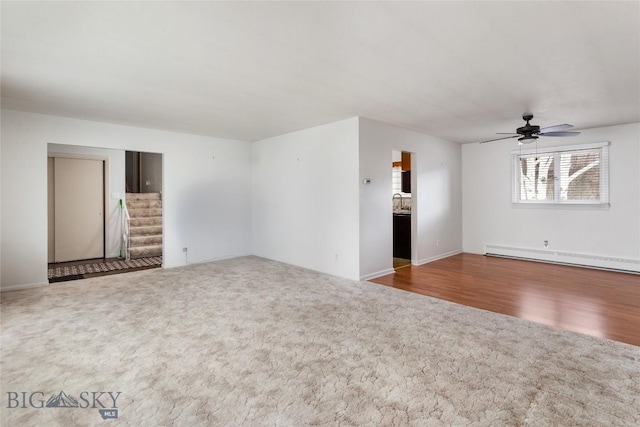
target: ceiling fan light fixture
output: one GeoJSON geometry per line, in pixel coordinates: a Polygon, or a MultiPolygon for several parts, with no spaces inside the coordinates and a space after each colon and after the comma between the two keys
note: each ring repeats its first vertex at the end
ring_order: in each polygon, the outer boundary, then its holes
{"type": "Polygon", "coordinates": [[[539,126],[530,124],[530,120],[533,120],[533,115],[529,113],[525,113],[522,118],[526,122],[525,126],[517,128],[515,134],[509,133],[499,133],[497,134],[512,135],[483,141],[479,142],[482,144],[489,142],[512,138],[516,138],[521,135],[518,139],[519,145],[532,143],[537,140],[539,136],[548,137],[560,137],[575,136],[580,134],[580,132],[571,131],[567,132],[567,129],[573,128],[573,126],[568,124],[563,124],[541,128],[539,126]]]}
{"type": "Polygon", "coordinates": [[[520,138],[518,138],[519,144],[528,144],[533,142],[538,139],[538,136],[532,135],[527,135],[520,138]]]}

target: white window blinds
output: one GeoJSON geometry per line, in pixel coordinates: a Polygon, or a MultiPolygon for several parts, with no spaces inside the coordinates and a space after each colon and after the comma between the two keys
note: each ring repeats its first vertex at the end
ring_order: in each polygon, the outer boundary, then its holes
{"type": "Polygon", "coordinates": [[[537,151],[531,150],[518,151],[513,153],[513,171],[512,202],[517,203],[589,204],[605,204],[609,203],[608,143],[550,148],[537,151]]]}

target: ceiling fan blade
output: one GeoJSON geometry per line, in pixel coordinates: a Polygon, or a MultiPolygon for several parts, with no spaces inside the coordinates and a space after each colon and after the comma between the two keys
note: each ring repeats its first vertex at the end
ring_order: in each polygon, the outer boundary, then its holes
{"type": "Polygon", "coordinates": [[[510,136],[494,139],[478,142],[481,144],[482,144],[495,141],[514,138],[521,136],[517,134],[510,136]]]}
{"type": "Polygon", "coordinates": [[[502,133],[499,132],[495,134],[510,135],[519,135],[516,133],[510,132],[506,133],[502,133]]]}
{"type": "Polygon", "coordinates": [[[540,133],[554,132],[559,131],[563,131],[568,129],[573,128],[573,126],[568,124],[558,124],[560,125],[556,125],[547,127],[540,129],[540,133]]]}
{"type": "Polygon", "coordinates": [[[560,137],[575,136],[580,134],[580,132],[572,131],[568,132],[559,131],[555,132],[541,132],[536,135],[543,136],[560,137]]]}

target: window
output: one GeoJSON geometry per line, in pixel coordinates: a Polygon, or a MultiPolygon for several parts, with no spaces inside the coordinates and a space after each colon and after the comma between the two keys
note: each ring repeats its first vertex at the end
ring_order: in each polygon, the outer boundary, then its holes
{"type": "Polygon", "coordinates": [[[538,150],[524,150],[513,153],[513,167],[512,202],[517,203],[570,204],[609,204],[608,183],[608,143],[586,145],[549,148],[538,150]]]}
{"type": "Polygon", "coordinates": [[[402,168],[399,166],[394,166],[392,170],[392,194],[400,193],[404,197],[411,197],[411,193],[406,193],[402,192],[402,168]]]}

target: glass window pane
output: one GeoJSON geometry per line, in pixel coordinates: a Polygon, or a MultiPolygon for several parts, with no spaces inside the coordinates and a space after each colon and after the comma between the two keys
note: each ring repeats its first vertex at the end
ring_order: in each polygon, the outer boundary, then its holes
{"type": "Polygon", "coordinates": [[[560,200],[571,200],[575,201],[584,200],[600,200],[600,150],[584,150],[564,153],[560,154],[560,200]]]}
{"type": "Polygon", "coordinates": [[[554,174],[553,155],[541,155],[539,156],[520,157],[520,200],[545,200],[554,201],[554,174]]]}

